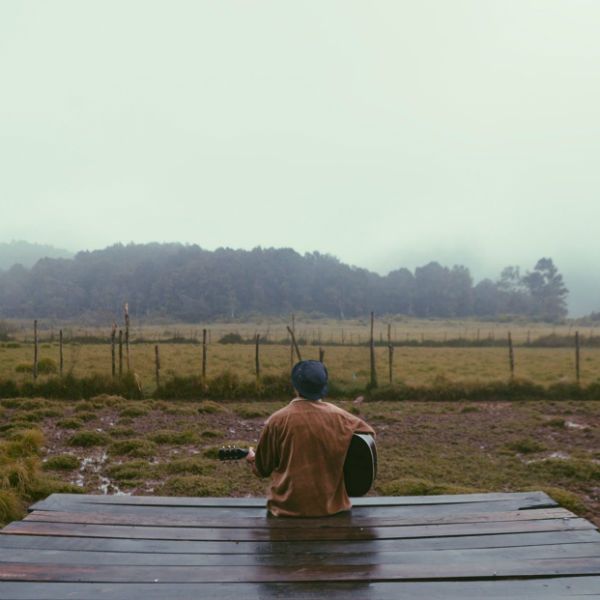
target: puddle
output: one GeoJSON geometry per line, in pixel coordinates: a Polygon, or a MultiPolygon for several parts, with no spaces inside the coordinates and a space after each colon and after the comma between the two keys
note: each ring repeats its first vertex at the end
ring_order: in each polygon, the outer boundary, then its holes
{"type": "Polygon", "coordinates": [[[130,495],[130,493],[122,491],[118,486],[107,477],[100,474],[101,469],[108,459],[107,453],[103,451],[100,455],[86,457],[82,459],[78,474],[76,479],[73,483],[79,487],[84,487],[85,483],[85,475],[91,473],[99,476],[100,482],[98,489],[104,495],[130,495]]]}

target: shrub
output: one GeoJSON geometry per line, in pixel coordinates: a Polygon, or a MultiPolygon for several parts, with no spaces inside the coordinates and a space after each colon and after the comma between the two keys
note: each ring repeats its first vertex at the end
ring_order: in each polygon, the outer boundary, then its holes
{"type": "Polygon", "coordinates": [[[109,441],[108,437],[105,433],[94,431],[88,431],[76,432],[69,440],[68,443],[70,446],[81,447],[89,447],[106,445],[109,441]]]}
{"type": "MultiPolygon", "coordinates": [[[[57,372],[58,368],[56,362],[51,358],[43,358],[38,361],[37,367],[38,374],[44,375],[45,374],[53,374],[57,372]]],[[[19,363],[15,368],[15,372],[20,373],[32,373],[33,369],[31,364],[27,363],[19,363]]]]}
{"type": "Polygon", "coordinates": [[[45,357],[40,359],[37,364],[38,374],[53,374],[58,372],[58,367],[56,361],[49,357],[45,357]]]}
{"type": "Polygon", "coordinates": [[[227,333],[221,337],[218,341],[218,343],[223,344],[240,344],[244,342],[244,340],[240,334],[236,333],[227,333]]]}

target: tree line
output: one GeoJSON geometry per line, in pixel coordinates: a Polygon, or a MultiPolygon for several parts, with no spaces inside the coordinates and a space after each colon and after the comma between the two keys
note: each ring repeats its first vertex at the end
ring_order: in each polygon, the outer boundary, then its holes
{"type": "Polygon", "coordinates": [[[251,315],[284,315],[294,311],[340,318],[363,316],[373,309],[379,314],[402,314],[420,317],[495,317],[510,315],[553,321],[565,317],[568,290],[551,258],[541,258],[530,271],[523,273],[515,266],[506,267],[496,280],[485,279],[475,284],[468,268],[458,265],[450,267],[431,262],[414,270],[399,268],[383,276],[365,269],[345,264],[333,256],[316,252],[301,254],[289,248],[256,248],[250,251],[222,248],[212,251],[193,245],[151,243],[147,244],[117,244],[101,250],[80,252],[71,259],[43,258],[29,269],[17,264],[0,273],[0,316],[7,318],[68,318],[85,316],[112,319],[128,301],[131,312],[139,318],[162,317],[190,322],[197,322],[220,318],[240,318],[251,315]]]}

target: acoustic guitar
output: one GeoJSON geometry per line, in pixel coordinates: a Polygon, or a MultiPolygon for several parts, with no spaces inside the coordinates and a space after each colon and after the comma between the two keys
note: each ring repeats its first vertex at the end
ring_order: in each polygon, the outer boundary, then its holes
{"type": "MultiPolygon", "coordinates": [[[[346,456],[344,466],[344,479],[347,495],[353,497],[363,496],[369,491],[375,479],[377,472],[377,452],[374,438],[368,434],[355,433],[352,437],[346,456]]],[[[218,456],[219,460],[238,460],[248,456],[249,450],[233,447],[224,447],[219,450],[218,456]]]]}

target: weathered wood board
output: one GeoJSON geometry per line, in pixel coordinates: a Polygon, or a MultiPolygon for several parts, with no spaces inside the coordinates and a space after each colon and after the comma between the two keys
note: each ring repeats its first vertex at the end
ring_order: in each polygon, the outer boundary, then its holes
{"type": "Polygon", "coordinates": [[[540,492],[512,494],[483,494],[417,497],[370,497],[355,500],[352,512],[322,519],[277,519],[266,515],[264,498],[170,498],[55,494],[33,506],[25,520],[11,523],[0,532],[0,598],[17,600],[168,599],[172,600],[283,598],[289,599],[354,598],[378,600],[404,598],[563,598],[583,596],[600,598],[600,534],[591,523],[556,505],[551,498],[540,492]]]}

